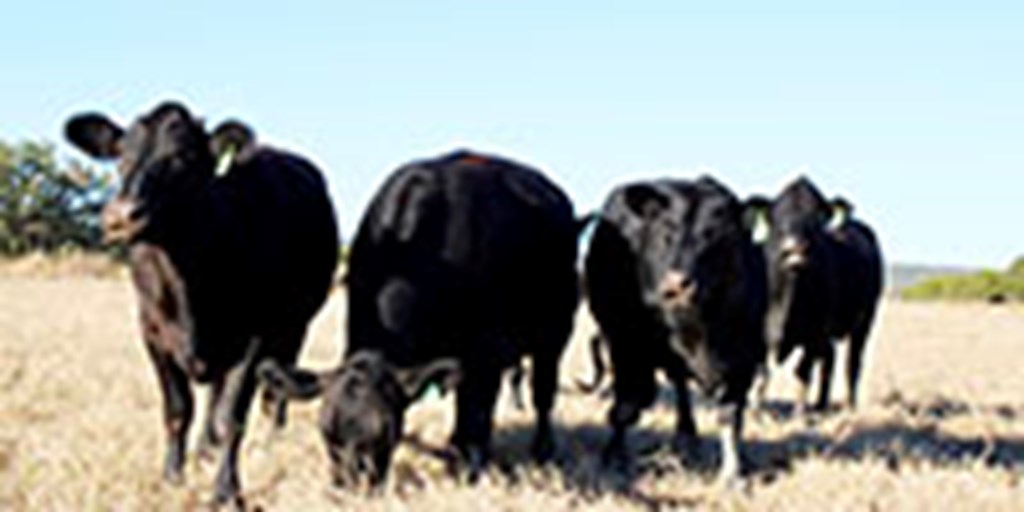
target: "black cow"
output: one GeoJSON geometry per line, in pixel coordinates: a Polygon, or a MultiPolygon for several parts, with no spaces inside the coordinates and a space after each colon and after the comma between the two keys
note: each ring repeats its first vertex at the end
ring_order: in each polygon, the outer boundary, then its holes
{"type": "Polygon", "coordinates": [[[347,356],[339,369],[319,375],[267,365],[261,375],[294,397],[324,396],[320,425],[331,457],[334,482],[343,486],[364,478],[377,483],[386,475],[391,453],[401,436],[403,414],[429,381],[439,381],[450,386],[456,384],[457,419],[451,442],[475,476],[487,458],[492,429],[492,415],[503,372],[520,364],[522,356],[530,356],[533,403],[538,419],[532,453],[543,460],[554,451],[549,414],[554,402],[560,357],[571,332],[579,295],[575,268],[577,227],[569,198],[541,173],[508,160],[459,150],[435,159],[414,162],[395,171],[375,197],[361,223],[352,248],[348,278],[349,296],[347,356]]]}
{"type": "Polygon", "coordinates": [[[763,325],[767,296],[763,256],[753,242],[746,206],[724,186],[707,176],[694,181],[669,179],[628,184],[614,190],[603,207],[585,263],[589,306],[610,348],[614,377],[614,404],[608,415],[614,431],[605,452],[605,460],[623,457],[626,428],[638,421],[641,411],[655,400],[655,369],[663,369],[677,390],[677,445],[691,452],[696,446],[696,431],[691,413],[687,382],[693,378],[706,395],[718,403],[723,445],[721,476],[730,482],[741,475],[739,448],[746,395],[765,352],[763,325]]]}
{"type": "Polygon", "coordinates": [[[834,361],[833,339],[849,337],[850,343],[847,370],[849,408],[855,407],[863,352],[882,291],[882,258],[875,235],[867,225],[851,217],[853,206],[841,198],[829,202],[808,178],[801,177],[790,183],[772,202],[762,198],[753,198],[768,224],[769,233],[764,249],[768,268],[770,296],[766,325],[769,350],[774,355],[768,358],[758,395],[763,399],[768,380],[769,366],[780,364],[798,347],[804,351],[795,371],[801,384],[797,405],[799,411],[806,411],[807,391],[815,365],[820,362],[818,410],[827,409],[834,361]]]}
{"type": "MultiPolygon", "coordinates": [[[[334,213],[323,177],[313,165],[296,155],[256,145],[251,129],[236,121],[226,122],[211,133],[180,104],[167,101],[134,122],[125,130],[101,114],[87,113],[69,119],[65,135],[76,146],[99,160],[117,160],[122,184],[118,193],[105,207],[103,223],[108,239],[129,243],[129,257],[139,303],[139,314],[144,341],[162,387],[168,444],[164,470],[167,481],[180,482],[183,476],[187,432],[194,412],[190,380],[213,385],[202,447],[226,447],[216,481],[216,501],[241,503],[236,466],[245,420],[257,384],[255,365],[266,358],[292,363],[302,346],[308,322],[326,300],[336,263],[339,243],[334,213]]],[[[279,426],[284,422],[283,404],[276,412],[279,426]]]]}

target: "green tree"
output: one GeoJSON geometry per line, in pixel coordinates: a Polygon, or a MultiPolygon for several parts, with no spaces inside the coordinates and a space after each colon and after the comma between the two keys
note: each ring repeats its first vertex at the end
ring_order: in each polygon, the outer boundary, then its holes
{"type": "Polygon", "coordinates": [[[99,217],[103,205],[109,196],[111,188],[108,176],[75,162],[61,166],[56,161],[53,145],[46,143],[28,142],[12,145],[0,141],[0,254],[15,255],[33,251],[51,252],[70,249],[99,250],[102,246],[102,234],[99,217]]]}

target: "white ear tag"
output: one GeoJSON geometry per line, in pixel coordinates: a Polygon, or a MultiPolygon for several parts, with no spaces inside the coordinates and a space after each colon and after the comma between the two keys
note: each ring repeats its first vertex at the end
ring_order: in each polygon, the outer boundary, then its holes
{"type": "Polygon", "coordinates": [[[226,176],[232,165],[237,152],[234,146],[230,146],[219,156],[215,170],[215,177],[221,177],[226,176]]]}
{"type": "Polygon", "coordinates": [[[752,229],[752,240],[757,244],[764,244],[768,239],[770,234],[771,228],[765,213],[761,212],[756,215],[753,231],[752,229]]]}

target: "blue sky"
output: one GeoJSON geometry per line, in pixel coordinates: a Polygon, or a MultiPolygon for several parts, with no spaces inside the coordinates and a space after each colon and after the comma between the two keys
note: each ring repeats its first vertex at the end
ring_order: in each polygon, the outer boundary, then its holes
{"type": "MultiPolygon", "coordinates": [[[[82,109],[100,109],[126,121],[165,98],[185,100],[212,124],[230,115],[249,120],[263,140],[303,152],[327,171],[345,234],[350,236],[366,202],[387,173],[403,162],[463,146],[496,152],[544,169],[571,194],[580,211],[596,207],[615,184],[635,178],[712,172],[740,193],[772,193],[798,172],[808,173],[828,193],[843,193],[879,232],[889,261],[1002,266],[1024,251],[1024,200],[1024,2],[733,2],[637,1],[602,7],[591,1],[272,2],[128,1],[95,0],[88,2],[21,2],[5,7],[0,40],[0,139],[59,139],[63,120],[82,109]]],[[[62,155],[82,157],[62,144],[62,155]]]]}

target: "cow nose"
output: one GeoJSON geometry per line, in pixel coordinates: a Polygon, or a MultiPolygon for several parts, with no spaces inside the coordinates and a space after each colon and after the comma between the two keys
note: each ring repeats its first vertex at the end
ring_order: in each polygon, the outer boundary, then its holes
{"type": "Polygon", "coordinates": [[[797,269],[807,265],[807,244],[796,237],[791,235],[783,239],[780,246],[781,260],[783,267],[790,269],[797,269]]]}
{"type": "Polygon", "coordinates": [[[691,303],[696,293],[696,282],[685,273],[678,271],[669,271],[664,276],[659,286],[659,293],[664,304],[668,306],[683,305],[687,305],[691,303]]]}
{"type": "Polygon", "coordinates": [[[141,229],[143,223],[139,218],[139,208],[137,202],[127,198],[114,198],[104,207],[101,216],[101,221],[104,235],[104,239],[107,243],[123,241],[127,241],[141,229]]]}

